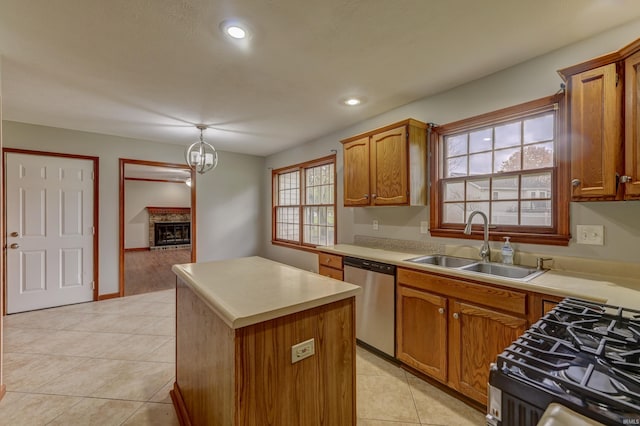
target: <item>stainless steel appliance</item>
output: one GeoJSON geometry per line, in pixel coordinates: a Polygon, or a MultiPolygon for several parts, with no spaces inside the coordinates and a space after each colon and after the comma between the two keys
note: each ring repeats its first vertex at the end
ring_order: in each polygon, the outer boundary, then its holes
{"type": "Polygon", "coordinates": [[[395,274],[396,270],[395,266],[351,257],[344,257],[344,281],[360,286],[363,290],[356,298],[356,336],[357,340],[392,357],[395,357],[395,274]]]}
{"type": "Polygon", "coordinates": [[[490,373],[487,424],[505,426],[535,426],[548,405],[557,402],[586,417],[607,425],[640,425],[640,311],[610,305],[594,303],[568,297],[537,322],[499,356],[496,364],[492,365],[490,373]]]}

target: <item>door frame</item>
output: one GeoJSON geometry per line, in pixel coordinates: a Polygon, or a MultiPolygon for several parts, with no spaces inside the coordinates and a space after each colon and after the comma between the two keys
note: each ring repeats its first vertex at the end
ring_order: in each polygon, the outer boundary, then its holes
{"type": "MultiPolygon", "coordinates": [[[[92,161],[93,165],[93,224],[95,231],[93,237],[93,279],[94,283],[93,294],[93,301],[97,301],[99,297],[99,212],[99,157],[74,154],[12,148],[2,148],[2,167],[3,171],[2,188],[2,195],[3,205],[6,206],[6,162],[8,153],[44,156],[57,157],[92,161]]],[[[2,315],[6,315],[7,273],[5,266],[2,276],[2,299],[3,303],[2,310],[2,315]]],[[[7,265],[7,237],[5,231],[2,236],[2,253],[4,265],[7,265]]],[[[6,225],[7,216],[5,207],[2,212],[2,217],[3,229],[7,230],[6,225]]]]}
{"type": "Polygon", "coordinates": [[[112,295],[112,297],[124,297],[125,275],[125,203],[125,165],[130,164],[190,170],[191,186],[191,204],[190,208],[191,224],[191,262],[196,262],[196,176],[195,171],[186,164],[171,163],[121,158],[119,160],[120,177],[119,182],[119,292],[112,295]]]}

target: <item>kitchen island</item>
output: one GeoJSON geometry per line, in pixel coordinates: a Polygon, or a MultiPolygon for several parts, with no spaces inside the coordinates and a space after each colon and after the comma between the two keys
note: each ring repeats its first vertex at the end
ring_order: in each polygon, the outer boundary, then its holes
{"type": "Polygon", "coordinates": [[[180,265],[174,265],[172,269],[177,276],[176,303],[176,379],[171,396],[181,424],[205,425],[277,425],[294,424],[317,425],[355,425],[355,295],[360,291],[359,287],[258,257],[250,257],[221,261],[180,265]]]}

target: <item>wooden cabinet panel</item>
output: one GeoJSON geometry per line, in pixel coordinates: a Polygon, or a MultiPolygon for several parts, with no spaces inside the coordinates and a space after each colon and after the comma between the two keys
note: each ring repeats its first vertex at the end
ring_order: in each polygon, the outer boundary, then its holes
{"type": "Polygon", "coordinates": [[[504,314],[458,301],[452,301],[450,320],[450,336],[449,379],[452,386],[464,394],[483,404],[487,403],[487,387],[490,365],[504,349],[526,331],[527,323],[525,319],[504,314]]]}
{"type": "Polygon", "coordinates": [[[427,192],[426,159],[427,155],[426,124],[413,119],[410,119],[343,140],[344,176],[344,206],[414,205],[427,205],[427,192]]]}
{"type": "Polygon", "coordinates": [[[640,78],[640,51],[628,57],[625,61],[625,177],[625,199],[636,199],[640,198],[640,88],[639,84],[640,78]]]}
{"type": "Polygon", "coordinates": [[[406,204],[408,200],[408,191],[407,130],[405,125],[397,128],[371,136],[370,147],[371,160],[370,165],[371,187],[372,205],[389,205],[406,204]]]}
{"type": "Polygon", "coordinates": [[[408,365],[445,383],[447,379],[447,324],[446,320],[447,298],[399,285],[397,299],[397,346],[396,350],[397,358],[408,365]]]}
{"type": "Polygon", "coordinates": [[[622,172],[622,139],[621,135],[622,115],[622,85],[619,80],[618,64],[614,63],[583,72],[572,76],[570,82],[570,111],[571,168],[574,199],[614,199],[617,195],[617,173],[622,172]]]}
{"type": "Polygon", "coordinates": [[[492,286],[467,282],[458,280],[452,278],[429,274],[401,268],[397,269],[397,277],[398,283],[409,285],[417,288],[439,293],[452,297],[460,298],[469,301],[511,312],[521,314],[526,314],[526,294],[524,293],[492,286]]]}
{"type": "Polygon", "coordinates": [[[343,271],[341,270],[335,269],[321,265],[319,267],[319,274],[325,276],[339,280],[343,280],[343,271]]]}
{"type": "Polygon", "coordinates": [[[369,135],[356,140],[343,144],[344,178],[344,206],[365,206],[370,204],[370,187],[369,168],[370,170],[369,135]]]}
{"type": "Polygon", "coordinates": [[[326,253],[321,253],[317,256],[319,256],[319,265],[322,265],[341,270],[343,269],[343,257],[338,255],[334,255],[326,253]]]}

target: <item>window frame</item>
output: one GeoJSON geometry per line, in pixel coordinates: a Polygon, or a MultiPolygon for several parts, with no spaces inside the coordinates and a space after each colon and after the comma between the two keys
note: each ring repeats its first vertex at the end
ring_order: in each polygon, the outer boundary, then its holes
{"type": "MultiPolygon", "coordinates": [[[[552,170],[552,195],[551,200],[553,219],[550,227],[544,227],[513,225],[490,225],[489,240],[502,241],[503,237],[510,236],[512,242],[567,246],[571,237],[569,228],[570,176],[569,147],[567,139],[566,104],[564,92],[553,95],[433,128],[429,139],[430,151],[429,165],[430,169],[430,232],[433,237],[476,239],[483,239],[483,228],[481,224],[473,224],[471,236],[463,234],[464,224],[444,223],[442,186],[444,169],[443,145],[445,136],[463,132],[469,132],[485,127],[494,126],[556,109],[555,164],[551,167],[538,170],[552,170]]],[[[492,177],[514,175],[521,175],[523,171],[486,175],[492,177]]]]}
{"type": "Polygon", "coordinates": [[[336,244],[338,224],[337,212],[337,178],[336,153],[328,156],[272,170],[271,178],[272,192],[272,244],[302,250],[316,252],[317,245],[304,242],[304,208],[311,206],[328,206],[332,205],[334,210],[334,225],[333,240],[332,244],[336,244]],[[277,205],[278,197],[278,187],[277,182],[279,174],[280,175],[297,171],[299,174],[299,204],[293,207],[298,207],[299,211],[299,241],[286,240],[277,238],[277,208],[282,206],[277,205]],[[312,168],[326,165],[333,164],[333,204],[306,204],[306,199],[305,195],[306,187],[306,170],[312,168]]]}

